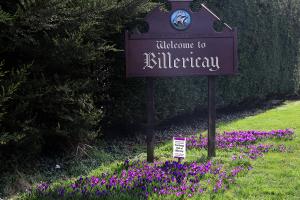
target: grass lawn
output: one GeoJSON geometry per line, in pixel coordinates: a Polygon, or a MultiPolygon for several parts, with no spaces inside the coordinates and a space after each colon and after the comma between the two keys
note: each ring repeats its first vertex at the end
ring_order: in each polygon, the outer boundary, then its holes
{"type": "Polygon", "coordinates": [[[247,176],[239,178],[236,186],[227,191],[224,196],[218,199],[274,199],[300,199],[300,131],[300,101],[295,102],[287,102],[287,104],[259,115],[250,117],[227,124],[223,124],[218,127],[221,130],[252,129],[265,130],[291,128],[295,129],[296,137],[293,141],[287,141],[283,144],[292,147],[293,151],[289,153],[269,153],[263,158],[261,158],[253,162],[253,170],[248,173],[247,176]]]}
{"type": "MultiPolygon", "coordinates": [[[[295,139],[291,141],[272,141],[271,143],[285,144],[286,146],[290,147],[292,151],[287,153],[268,152],[263,158],[259,158],[251,163],[254,168],[245,176],[239,177],[234,185],[224,193],[218,194],[209,194],[196,196],[191,199],[246,199],[248,200],[253,199],[260,200],[265,199],[267,200],[272,199],[276,200],[281,199],[300,199],[300,114],[300,101],[294,101],[290,102],[286,102],[284,105],[257,115],[248,117],[231,122],[218,124],[217,128],[217,132],[240,130],[270,130],[291,128],[295,130],[295,139]]],[[[157,149],[156,153],[160,157],[169,157],[168,152],[171,152],[171,143],[167,144],[157,149]]],[[[206,156],[207,152],[203,150],[194,150],[188,151],[188,160],[195,160],[197,155],[204,157],[206,156]]],[[[231,156],[233,152],[218,150],[216,160],[228,160],[231,156]]]]}
{"type": "MultiPolygon", "coordinates": [[[[206,193],[193,196],[191,199],[275,199],[300,199],[300,140],[299,136],[300,132],[300,101],[290,101],[281,106],[257,115],[244,118],[228,123],[218,124],[217,131],[220,133],[224,131],[247,130],[270,130],[291,128],[295,130],[295,139],[286,141],[272,140],[265,141],[262,143],[279,144],[283,144],[290,148],[290,151],[282,153],[276,152],[270,152],[265,154],[265,156],[251,161],[253,168],[246,175],[238,176],[236,183],[230,185],[229,189],[224,192],[216,193],[206,193]]],[[[155,154],[160,161],[170,160],[172,153],[172,141],[159,145],[155,150],[155,154]]],[[[206,150],[196,149],[188,150],[187,161],[205,161],[207,153],[206,150]]],[[[124,161],[116,161],[110,165],[102,166],[97,169],[90,172],[90,176],[98,176],[107,171],[111,172],[119,168],[118,164],[124,161]]],[[[239,151],[235,150],[221,150],[217,149],[217,157],[213,160],[219,160],[225,163],[231,161],[231,156],[239,151]]],[[[160,197],[150,194],[150,199],[174,199],[174,196],[166,197],[167,196],[160,197]]],[[[134,159],[145,159],[145,154],[141,154],[134,159]]],[[[25,199],[38,199],[32,196],[25,199]]],[[[65,181],[61,183],[67,183],[65,181]]]]}

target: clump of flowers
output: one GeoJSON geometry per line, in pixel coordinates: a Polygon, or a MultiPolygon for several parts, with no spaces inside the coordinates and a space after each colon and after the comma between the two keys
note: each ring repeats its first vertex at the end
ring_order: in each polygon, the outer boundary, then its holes
{"type": "MultiPolygon", "coordinates": [[[[66,199],[74,199],[81,198],[85,199],[106,197],[110,195],[125,194],[139,196],[143,199],[147,199],[149,195],[158,196],[173,195],[174,198],[179,197],[187,198],[207,192],[215,193],[224,191],[229,188],[230,184],[234,183],[237,176],[243,174],[252,169],[249,160],[253,160],[263,156],[267,152],[274,150],[281,152],[286,152],[287,148],[283,145],[276,146],[268,144],[255,144],[256,142],[271,138],[288,139],[292,139],[293,135],[293,131],[289,129],[266,132],[258,131],[241,131],[227,132],[217,137],[217,147],[221,149],[227,148],[230,149],[236,148],[240,150],[240,154],[233,154],[231,163],[225,165],[224,163],[210,160],[202,163],[196,162],[189,162],[181,163],[174,161],[156,162],[152,164],[140,161],[132,162],[126,160],[122,166],[121,169],[111,174],[102,174],[101,176],[81,177],[67,185],[58,188],[52,187],[47,183],[40,183],[36,188],[35,193],[38,197],[43,198],[57,199],[61,198],[66,199]]],[[[188,140],[188,148],[207,148],[207,138],[199,138],[193,137],[188,140]]]]}
{"type": "MultiPolygon", "coordinates": [[[[261,131],[250,130],[246,131],[240,131],[224,132],[223,134],[217,135],[216,139],[217,147],[217,148],[222,149],[230,149],[238,147],[256,143],[256,142],[265,140],[266,139],[292,139],[293,137],[294,131],[291,129],[285,129],[287,130],[283,130],[261,131]]],[[[198,138],[195,136],[192,137],[187,139],[188,142],[187,145],[190,148],[207,148],[207,146],[208,142],[207,137],[202,137],[198,138]]]]}
{"type": "Polygon", "coordinates": [[[204,163],[190,162],[192,163],[179,163],[175,161],[157,162],[150,164],[141,161],[129,164],[127,161],[124,165],[129,165],[128,170],[122,170],[120,174],[115,173],[110,175],[103,175],[100,177],[81,177],[69,185],[63,188],[59,188],[55,190],[50,190],[47,183],[43,183],[37,186],[38,196],[49,195],[49,191],[55,198],[63,197],[64,198],[69,198],[79,196],[84,196],[87,198],[93,196],[103,197],[111,194],[115,192],[121,192],[126,193],[134,192],[138,195],[146,197],[150,194],[161,196],[166,195],[184,196],[191,197],[197,193],[202,193],[206,191],[218,192],[226,189],[229,187],[229,183],[233,183],[236,176],[242,171],[248,169],[244,166],[239,166],[232,169],[226,169],[222,164],[214,163],[211,160],[204,163]]]}

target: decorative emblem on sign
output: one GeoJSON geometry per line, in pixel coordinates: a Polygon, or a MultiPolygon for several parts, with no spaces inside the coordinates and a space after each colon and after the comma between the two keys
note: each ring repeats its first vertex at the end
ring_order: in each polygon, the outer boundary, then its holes
{"type": "Polygon", "coordinates": [[[178,30],[184,30],[188,28],[191,23],[191,16],[187,11],[183,10],[176,10],[171,16],[171,23],[174,28],[178,30]]]}

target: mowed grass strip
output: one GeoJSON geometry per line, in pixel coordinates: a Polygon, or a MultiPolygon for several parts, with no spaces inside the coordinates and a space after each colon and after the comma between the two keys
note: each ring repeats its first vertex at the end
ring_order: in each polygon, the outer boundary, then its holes
{"type": "Polygon", "coordinates": [[[217,199],[276,199],[300,199],[300,140],[299,136],[300,132],[300,101],[288,102],[284,105],[266,112],[257,116],[253,116],[227,124],[224,124],[219,127],[220,130],[245,130],[249,129],[262,130],[293,128],[295,131],[295,138],[293,141],[279,142],[276,143],[282,143],[291,148],[292,151],[288,153],[268,153],[263,157],[253,162],[253,170],[249,172],[246,176],[238,179],[236,185],[226,192],[223,196],[217,199]]]}
{"type": "Polygon", "coordinates": [[[300,137],[299,139],[300,131],[300,101],[288,102],[284,105],[261,114],[253,116],[227,124],[219,125],[219,131],[242,130],[248,130],[252,129],[259,130],[266,130],[292,128],[295,130],[295,139],[292,141],[277,141],[278,145],[282,143],[289,147],[291,147],[292,151],[287,153],[268,153],[262,158],[260,158],[253,162],[253,170],[249,172],[246,176],[238,178],[236,185],[220,196],[216,199],[254,199],[258,200],[263,199],[272,199],[276,200],[281,199],[300,199],[300,137]]]}
{"type": "MultiPolygon", "coordinates": [[[[269,140],[260,142],[260,143],[283,144],[291,149],[291,151],[284,153],[270,152],[265,154],[265,156],[256,160],[251,161],[253,168],[246,176],[238,177],[237,181],[224,193],[208,193],[196,195],[190,199],[218,199],[222,200],[241,199],[249,200],[253,199],[258,200],[289,200],[300,199],[300,112],[300,101],[288,101],[283,105],[260,114],[253,116],[251,116],[228,123],[222,123],[218,124],[217,129],[218,135],[224,131],[253,130],[263,130],[267,131],[290,128],[294,129],[295,133],[295,138],[291,141],[269,140]]],[[[206,150],[191,149],[187,151],[187,161],[200,160],[205,159],[207,154],[206,150]]],[[[240,153],[236,150],[223,150],[217,149],[217,155],[216,160],[220,160],[225,163],[231,162],[231,155],[240,153]]],[[[172,146],[171,142],[156,149],[156,153],[157,157],[165,159],[171,157],[172,146]]]]}

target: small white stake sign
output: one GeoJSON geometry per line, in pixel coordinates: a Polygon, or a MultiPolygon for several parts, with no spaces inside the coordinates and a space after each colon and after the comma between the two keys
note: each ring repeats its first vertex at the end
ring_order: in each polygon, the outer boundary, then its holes
{"type": "Polygon", "coordinates": [[[186,138],[175,138],[174,136],[173,141],[173,158],[185,158],[186,156],[186,138]]]}

